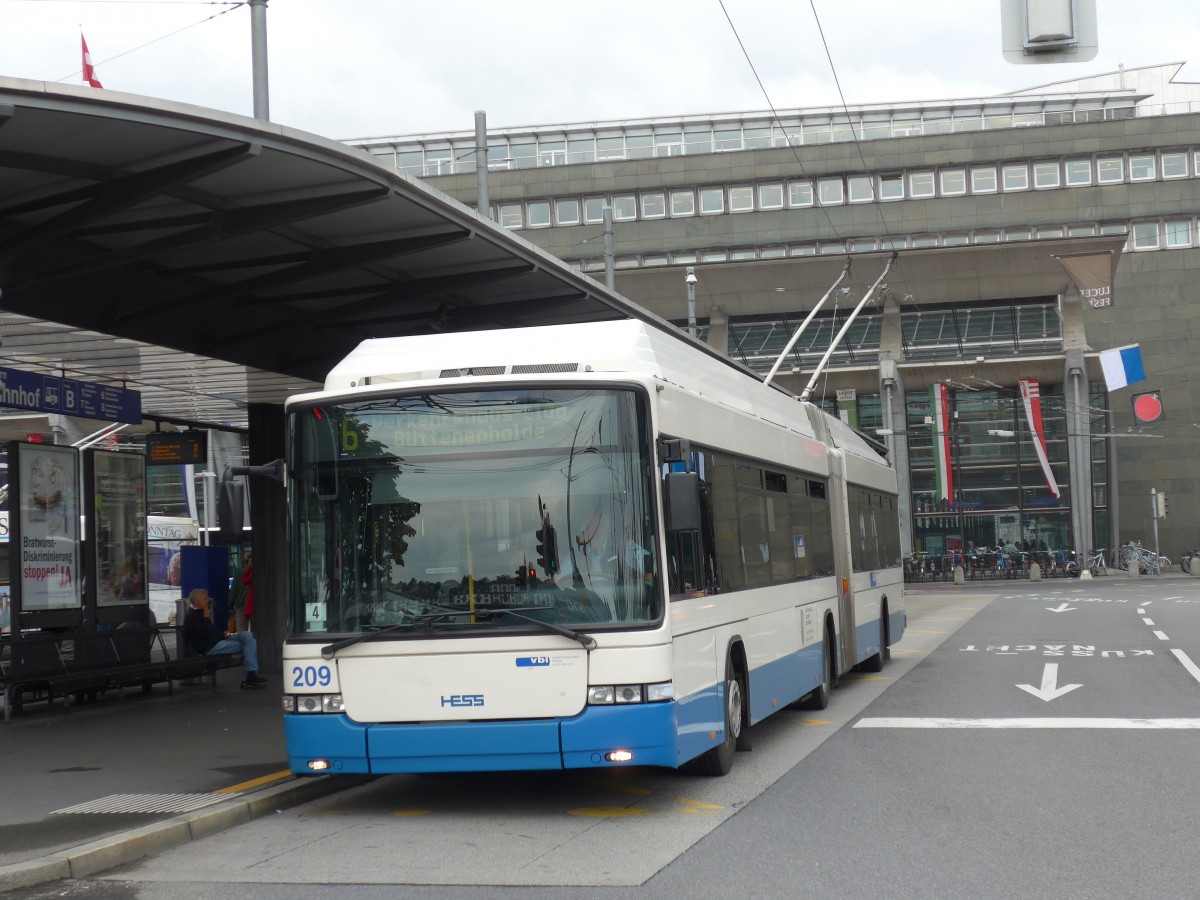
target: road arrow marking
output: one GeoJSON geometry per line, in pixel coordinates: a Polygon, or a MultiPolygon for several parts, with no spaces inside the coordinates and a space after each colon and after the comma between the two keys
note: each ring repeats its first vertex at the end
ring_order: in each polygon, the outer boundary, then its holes
{"type": "Polygon", "coordinates": [[[1081,684],[1069,684],[1059,688],[1057,684],[1058,674],[1058,664],[1045,664],[1040,688],[1036,688],[1029,684],[1019,684],[1015,686],[1047,702],[1062,696],[1082,686],[1081,684]]]}
{"type": "Polygon", "coordinates": [[[1069,606],[1069,604],[1063,601],[1058,608],[1047,608],[1048,611],[1059,613],[1058,612],[1072,611],[1078,608],[1069,606]]]}

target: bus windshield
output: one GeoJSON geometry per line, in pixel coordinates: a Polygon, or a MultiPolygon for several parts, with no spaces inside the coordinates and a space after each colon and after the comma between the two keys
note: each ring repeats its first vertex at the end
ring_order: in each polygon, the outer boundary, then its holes
{"type": "Polygon", "coordinates": [[[465,633],[532,627],[527,618],[578,628],[646,627],[663,616],[652,487],[653,463],[646,400],[632,389],[505,389],[385,397],[297,406],[289,411],[289,461],[290,633],[295,636],[360,633],[394,627],[394,634],[465,633]]]}

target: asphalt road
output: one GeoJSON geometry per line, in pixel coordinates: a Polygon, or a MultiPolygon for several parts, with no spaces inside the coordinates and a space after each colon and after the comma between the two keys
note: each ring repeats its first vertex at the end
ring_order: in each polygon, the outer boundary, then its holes
{"type": "Polygon", "coordinates": [[[785,710],[754,729],[755,749],[739,755],[731,776],[709,780],[641,767],[618,772],[388,777],[82,881],[59,883],[9,896],[166,899],[223,896],[252,898],[667,897],[743,894],[758,897],[1195,897],[1200,869],[1190,828],[1200,767],[1200,579],[1113,577],[1089,581],[1022,582],[961,590],[941,586],[909,594],[910,628],[882,675],[852,675],[835,692],[831,708],[820,713],[785,710]]]}

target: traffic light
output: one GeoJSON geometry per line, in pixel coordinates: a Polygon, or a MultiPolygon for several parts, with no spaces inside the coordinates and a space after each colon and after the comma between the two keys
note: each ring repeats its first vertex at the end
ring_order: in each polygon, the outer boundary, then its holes
{"type": "Polygon", "coordinates": [[[1165,409],[1159,390],[1136,393],[1131,397],[1132,409],[1136,425],[1157,424],[1165,419],[1165,409]]]}
{"type": "Polygon", "coordinates": [[[549,577],[559,572],[559,563],[555,528],[545,521],[542,527],[535,532],[538,542],[536,547],[537,555],[537,563],[549,577]]]}

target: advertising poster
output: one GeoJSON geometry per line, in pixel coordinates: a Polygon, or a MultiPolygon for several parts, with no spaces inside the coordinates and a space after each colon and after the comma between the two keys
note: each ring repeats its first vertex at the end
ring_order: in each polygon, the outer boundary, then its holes
{"type": "Polygon", "coordinates": [[[200,531],[196,519],[150,516],[148,520],[149,541],[148,546],[148,571],[150,608],[157,622],[175,624],[178,600],[182,598],[181,581],[181,561],[180,550],[183,546],[199,545],[200,531]]]}
{"type": "Polygon", "coordinates": [[[95,451],[93,455],[93,466],[95,517],[95,568],[97,583],[97,606],[119,606],[148,603],[145,485],[144,461],[140,455],[95,451]]]}
{"type": "Polygon", "coordinates": [[[40,446],[21,445],[18,453],[20,494],[19,499],[20,546],[9,557],[19,560],[20,595],[22,612],[80,608],[81,604],[79,553],[80,524],[78,456],[71,447],[40,446]]]}

